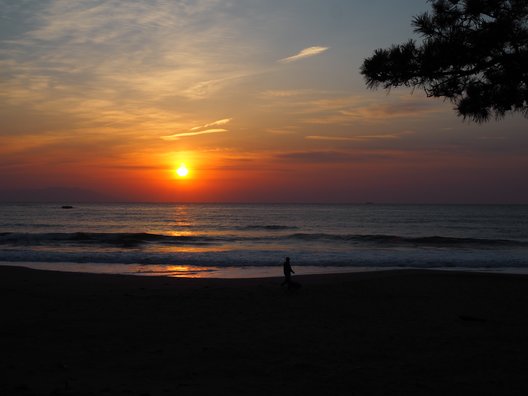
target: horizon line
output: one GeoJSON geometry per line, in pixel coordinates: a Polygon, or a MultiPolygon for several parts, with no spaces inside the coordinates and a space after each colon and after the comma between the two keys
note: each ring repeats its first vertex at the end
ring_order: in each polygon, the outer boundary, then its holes
{"type": "Polygon", "coordinates": [[[54,200],[32,201],[23,200],[23,201],[0,201],[0,205],[46,204],[117,204],[163,204],[168,205],[172,204],[177,205],[341,205],[374,206],[392,205],[411,206],[487,206],[519,206],[528,205],[528,202],[524,203],[500,202],[475,202],[471,203],[451,202],[378,202],[373,201],[351,202],[296,201],[124,201],[120,200],[102,201],[65,201],[54,200]]]}

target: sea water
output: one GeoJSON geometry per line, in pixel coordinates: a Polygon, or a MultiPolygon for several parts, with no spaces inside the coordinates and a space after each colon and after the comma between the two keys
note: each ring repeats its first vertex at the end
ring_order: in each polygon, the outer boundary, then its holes
{"type": "Polygon", "coordinates": [[[174,276],[213,276],[228,277],[281,275],[280,265],[285,256],[290,256],[296,273],[316,273],[394,268],[434,268],[502,270],[507,269],[528,270],[528,205],[389,205],[227,204],[117,204],[70,204],[74,208],[65,209],[56,204],[0,204],[0,264],[16,264],[48,269],[114,273],[162,274],[174,276]]]}

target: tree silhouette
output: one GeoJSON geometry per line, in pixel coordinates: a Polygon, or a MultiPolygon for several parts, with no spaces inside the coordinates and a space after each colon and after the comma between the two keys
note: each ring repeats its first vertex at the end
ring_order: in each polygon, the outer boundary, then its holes
{"type": "Polygon", "coordinates": [[[424,89],[428,97],[445,97],[454,103],[458,115],[480,123],[488,121],[492,115],[497,119],[501,119],[509,112],[521,112],[528,118],[528,0],[430,0],[433,10],[414,17],[412,23],[415,32],[423,36],[420,44],[411,39],[406,43],[392,46],[388,49],[377,49],[371,57],[364,60],[361,70],[369,90],[381,86],[386,89],[402,86],[424,89]]]}

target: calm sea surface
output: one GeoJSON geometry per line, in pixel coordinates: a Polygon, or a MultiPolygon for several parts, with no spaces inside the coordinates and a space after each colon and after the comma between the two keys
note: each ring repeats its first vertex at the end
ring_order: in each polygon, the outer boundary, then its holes
{"type": "Polygon", "coordinates": [[[528,206],[441,205],[361,205],[147,204],[74,204],[72,209],[63,209],[58,204],[0,204],[0,264],[18,263],[40,268],[77,270],[99,272],[208,276],[281,275],[280,269],[276,270],[285,256],[290,256],[297,273],[329,272],[386,268],[447,268],[500,270],[507,268],[528,269],[528,206]]]}

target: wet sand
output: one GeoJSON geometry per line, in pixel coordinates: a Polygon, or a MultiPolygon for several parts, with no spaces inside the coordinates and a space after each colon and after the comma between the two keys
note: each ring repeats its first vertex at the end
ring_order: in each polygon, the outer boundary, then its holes
{"type": "Polygon", "coordinates": [[[0,330],[0,395],[380,395],[528,395],[528,276],[519,275],[424,271],[400,271],[295,277],[303,286],[300,290],[290,291],[280,287],[281,278],[225,280],[217,279],[183,279],[66,273],[0,266],[0,296],[2,316],[0,330]]]}

